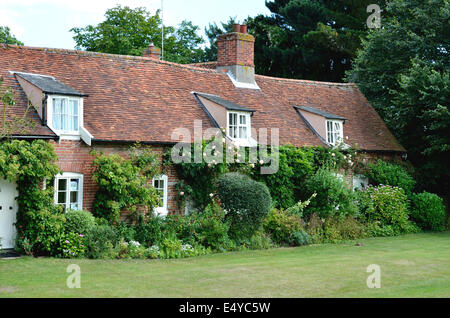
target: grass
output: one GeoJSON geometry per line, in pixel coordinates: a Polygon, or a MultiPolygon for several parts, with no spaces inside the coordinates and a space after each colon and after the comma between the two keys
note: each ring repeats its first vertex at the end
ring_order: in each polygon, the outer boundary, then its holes
{"type": "Polygon", "coordinates": [[[356,246],[355,241],[335,245],[330,244],[301,247],[218,254],[188,259],[174,260],[72,260],[24,257],[13,260],[0,260],[0,297],[271,297],[450,297],[450,232],[440,233],[427,233],[390,238],[374,238],[362,240],[363,246],[356,246]],[[66,287],[66,266],[75,263],[81,267],[81,289],[70,289],[66,287]],[[370,289],[365,285],[368,274],[365,269],[371,264],[378,264],[381,268],[381,289],[370,289]]]}

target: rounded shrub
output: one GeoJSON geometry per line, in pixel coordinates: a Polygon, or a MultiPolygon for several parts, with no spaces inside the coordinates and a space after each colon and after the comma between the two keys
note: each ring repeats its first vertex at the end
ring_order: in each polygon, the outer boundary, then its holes
{"type": "Polygon", "coordinates": [[[253,180],[249,177],[238,173],[226,173],[218,179],[218,195],[223,207],[226,212],[226,221],[230,223],[230,228],[229,232],[231,237],[236,238],[249,239],[261,226],[266,215],[269,213],[271,205],[271,197],[268,189],[266,185],[262,183],[253,180]]]}
{"type": "Polygon", "coordinates": [[[317,194],[308,207],[304,212],[305,215],[316,213],[323,218],[335,215],[340,216],[353,215],[357,213],[357,208],[354,202],[354,194],[350,187],[342,180],[329,170],[325,169],[320,169],[306,181],[305,185],[308,195],[311,195],[317,194]]]}
{"type": "Polygon", "coordinates": [[[70,210],[65,213],[66,222],[65,225],[65,229],[67,233],[74,233],[86,235],[96,224],[95,218],[90,212],[81,210],[70,210]]]}
{"type": "Polygon", "coordinates": [[[411,195],[411,217],[421,228],[425,230],[442,231],[445,229],[445,222],[446,214],[445,207],[443,203],[443,199],[438,196],[438,195],[426,192],[416,194],[411,195]]]}
{"type": "Polygon", "coordinates": [[[114,258],[116,257],[115,253],[114,248],[117,242],[117,236],[113,227],[109,225],[104,224],[102,225],[95,225],[88,233],[85,237],[86,247],[86,256],[93,259],[103,259],[114,258]]]}

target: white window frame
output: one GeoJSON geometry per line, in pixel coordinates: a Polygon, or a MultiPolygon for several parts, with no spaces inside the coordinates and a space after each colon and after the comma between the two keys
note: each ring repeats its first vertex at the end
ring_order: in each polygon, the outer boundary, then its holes
{"type": "Polygon", "coordinates": [[[250,113],[246,112],[234,111],[227,111],[227,129],[226,127],[227,136],[233,140],[249,140],[251,137],[251,118],[250,113]],[[236,126],[237,130],[237,137],[232,137],[230,129],[230,115],[234,114],[233,115],[235,114],[237,118],[237,124],[232,126],[236,126]],[[244,128],[245,126],[246,130],[246,136],[247,137],[243,138],[240,136],[240,128],[244,128]],[[240,116],[245,116],[246,120],[246,124],[240,124],[240,116]]]}
{"type": "Polygon", "coordinates": [[[83,116],[84,110],[83,98],[74,96],[60,95],[48,95],[47,102],[47,123],[50,128],[59,136],[63,139],[76,140],[80,140],[81,136],[81,131],[84,126],[83,116]],[[68,105],[70,100],[78,100],[78,130],[69,131],[67,130],[59,130],[55,128],[53,121],[53,98],[67,99],[68,105]]]}
{"type": "Polygon", "coordinates": [[[164,174],[154,177],[152,181],[152,185],[155,186],[155,181],[159,180],[164,181],[163,194],[163,206],[161,207],[156,207],[154,211],[158,216],[160,216],[164,217],[168,215],[168,176],[164,174]]]}
{"type": "Polygon", "coordinates": [[[368,186],[369,184],[369,178],[366,177],[366,176],[359,174],[353,174],[352,182],[353,184],[353,190],[362,190],[368,186]]]}
{"type": "Polygon", "coordinates": [[[343,142],[343,126],[344,122],[341,120],[326,120],[325,123],[326,139],[329,144],[334,146],[342,142],[343,142]],[[336,131],[336,124],[340,124],[340,128],[339,131],[336,131]],[[331,132],[329,129],[329,124],[331,124],[332,128],[331,132]]]}
{"type": "Polygon", "coordinates": [[[83,181],[84,177],[83,174],[66,172],[55,176],[54,187],[54,200],[55,204],[63,205],[60,203],[58,203],[58,189],[59,181],[63,179],[67,180],[66,187],[67,187],[66,192],[66,196],[65,211],[71,209],[70,204],[70,179],[79,179],[78,199],[77,203],[78,207],[78,211],[83,209],[83,181]]]}

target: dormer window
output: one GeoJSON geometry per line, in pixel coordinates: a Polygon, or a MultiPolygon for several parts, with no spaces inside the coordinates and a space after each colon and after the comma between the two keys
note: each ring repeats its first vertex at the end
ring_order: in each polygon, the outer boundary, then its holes
{"type": "Polygon", "coordinates": [[[52,118],[53,128],[57,131],[73,133],[78,133],[79,129],[79,116],[80,118],[79,109],[79,99],[69,98],[53,98],[52,112],[53,112],[52,118]]]}
{"type": "Polygon", "coordinates": [[[326,123],[326,130],[327,142],[332,145],[334,146],[338,144],[343,141],[343,122],[341,121],[331,120],[327,120],[326,123]]]}
{"type": "Polygon", "coordinates": [[[228,112],[228,125],[227,134],[230,138],[235,139],[248,139],[250,130],[250,117],[249,113],[239,112],[228,112]]]}
{"type": "Polygon", "coordinates": [[[57,96],[53,95],[48,97],[48,126],[64,139],[80,139],[80,131],[83,126],[83,98],[66,96],[57,96]]]}

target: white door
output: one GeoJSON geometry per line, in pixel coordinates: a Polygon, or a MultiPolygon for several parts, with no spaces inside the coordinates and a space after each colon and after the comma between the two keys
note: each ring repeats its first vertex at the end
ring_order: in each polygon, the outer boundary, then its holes
{"type": "Polygon", "coordinates": [[[3,249],[9,249],[14,248],[15,244],[16,229],[14,224],[16,221],[16,217],[18,206],[16,199],[18,194],[15,183],[12,183],[2,179],[0,179],[0,233],[1,245],[3,249]]]}

